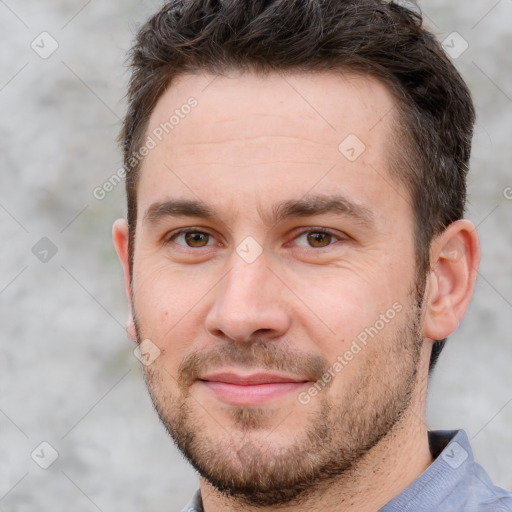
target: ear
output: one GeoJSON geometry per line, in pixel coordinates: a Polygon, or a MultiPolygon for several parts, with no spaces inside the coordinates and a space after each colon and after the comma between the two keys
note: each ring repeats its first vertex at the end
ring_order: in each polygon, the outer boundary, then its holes
{"type": "Polygon", "coordinates": [[[427,280],[425,308],[424,336],[434,340],[440,340],[445,338],[456,330],[466,311],[473,293],[480,257],[479,243],[476,228],[470,221],[460,220],[451,224],[439,235],[435,238],[431,245],[430,256],[431,269],[427,280]]]}
{"type": "Polygon", "coordinates": [[[130,312],[126,328],[129,338],[133,341],[137,340],[135,325],[133,317],[132,289],[131,284],[131,278],[129,260],[129,232],[128,225],[125,219],[119,219],[114,222],[112,231],[113,235],[113,240],[115,248],[123,269],[126,294],[130,305],[130,312]]]}

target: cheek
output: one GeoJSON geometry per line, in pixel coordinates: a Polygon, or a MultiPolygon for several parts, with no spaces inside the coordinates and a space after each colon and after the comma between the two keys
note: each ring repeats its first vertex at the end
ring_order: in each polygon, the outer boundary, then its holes
{"type": "Polygon", "coordinates": [[[200,317],[205,315],[206,295],[218,279],[214,280],[209,284],[207,279],[196,272],[181,269],[180,271],[173,270],[167,263],[152,267],[148,266],[136,273],[134,277],[134,305],[141,336],[148,338],[157,345],[161,352],[159,358],[154,362],[155,368],[164,366],[167,371],[173,372],[182,360],[183,356],[204,329],[204,324],[200,317]]]}
{"type": "Polygon", "coordinates": [[[149,264],[134,274],[134,299],[139,317],[142,312],[158,324],[163,323],[175,322],[187,312],[193,309],[211,286],[206,283],[204,276],[200,276],[198,272],[192,272],[185,269],[174,269],[165,262],[153,266],[149,264]]]}
{"type": "Polygon", "coordinates": [[[301,316],[307,316],[321,324],[331,333],[344,338],[355,335],[358,331],[377,320],[380,314],[385,312],[401,296],[399,288],[392,289],[390,283],[383,284],[376,279],[368,279],[367,273],[360,276],[352,272],[338,269],[332,272],[313,279],[302,279],[297,282],[293,290],[303,305],[296,301],[298,307],[305,312],[301,316]]]}

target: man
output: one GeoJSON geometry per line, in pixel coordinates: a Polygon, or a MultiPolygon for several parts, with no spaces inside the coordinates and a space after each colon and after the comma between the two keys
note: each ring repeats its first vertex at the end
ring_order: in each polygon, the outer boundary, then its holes
{"type": "Polygon", "coordinates": [[[133,51],[128,110],[121,135],[127,173],[128,221],[117,220],[112,233],[122,265],[132,313],[127,332],[139,345],[148,388],[160,418],[181,451],[200,474],[200,488],[185,511],[452,511],[512,511],[512,494],[494,485],[474,459],[464,430],[431,432],[424,421],[428,377],[447,336],[456,329],[470,302],[479,261],[479,245],[474,225],[463,219],[474,110],[467,87],[432,35],[421,26],[421,16],[399,5],[378,0],[214,1],[185,0],[170,2],[140,29],[133,51]]]}

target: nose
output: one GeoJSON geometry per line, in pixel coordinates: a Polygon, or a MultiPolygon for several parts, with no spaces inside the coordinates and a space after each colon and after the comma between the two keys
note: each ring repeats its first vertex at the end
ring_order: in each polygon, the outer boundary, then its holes
{"type": "Polygon", "coordinates": [[[286,288],[269,267],[267,262],[263,255],[251,263],[247,263],[234,254],[234,262],[226,276],[214,289],[216,294],[212,305],[205,319],[205,327],[210,334],[218,338],[241,342],[250,342],[256,340],[270,340],[285,335],[291,324],[290,308],[286,302],[286,288]]]}

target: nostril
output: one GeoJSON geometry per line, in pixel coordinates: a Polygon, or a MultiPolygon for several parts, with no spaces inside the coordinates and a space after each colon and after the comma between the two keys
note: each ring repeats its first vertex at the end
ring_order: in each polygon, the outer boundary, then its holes
{"type": "Polygon", "coordinates": [[[273,330],[267,328],[263,328],[255,331],[254,335],[265,335],[273,330]]]}

